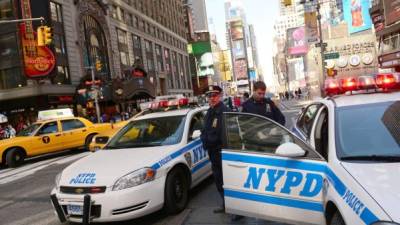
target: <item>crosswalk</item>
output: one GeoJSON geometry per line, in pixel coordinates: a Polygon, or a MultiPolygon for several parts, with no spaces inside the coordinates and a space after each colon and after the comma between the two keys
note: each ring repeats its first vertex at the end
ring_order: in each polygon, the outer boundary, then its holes
{"type": "Polygon", "coordinates": [[[34,160],[33,164],[29,162],[29,161],[22,166],[17,168],[8,168],[0,169],[0,185],[12,182],[36,173],[36,172],[52,165],[59,165],[68,163],[77,160],[90,154],[89,152],[84,152],[78,154],[57,156],[47,159],[40,161],[34,160]]]}

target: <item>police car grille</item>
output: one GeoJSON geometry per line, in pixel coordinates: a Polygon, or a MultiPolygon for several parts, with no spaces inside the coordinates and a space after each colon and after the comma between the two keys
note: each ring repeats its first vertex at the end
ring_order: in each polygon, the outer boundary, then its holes
{"type": "Polygon", "coordinates": [[[89,194],[104,193],[106,189],[106,186],[87,187],[75,187],[65,186],[61,186],[60,189],[61,193],[70,194],[89,194]]]}
{"type": "Polygon", "coordinates": [[[117,209],[116,209],[112,211],[112,215],[117,215],[126,213],[141,209],[147,206],[148,202],[147,200],[146,202],[145,202],[135,205],[128,207],[117,209]]]}

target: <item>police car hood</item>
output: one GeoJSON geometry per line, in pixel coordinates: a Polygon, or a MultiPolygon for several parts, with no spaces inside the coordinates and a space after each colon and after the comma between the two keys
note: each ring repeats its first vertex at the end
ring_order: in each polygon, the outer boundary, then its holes
{"type": "Polygon", "coordinates": [[[105,150],[101,150],[91,154],[77,161],[64,169],[61,176],[60,185],[63,186],[106,186],[108,187],[114,184],[116,180],[125,175],[136,170],[146,167],[150,167],[177,149],[177,145],[173,145],[169,146],[151,147],[141,148],[121,149],[105,150]]]}
{"type": "Polygon", "coordinates": [[[400,163],[373,163],[375,164],[367,163],[341,163],[345,168],[360,184],[381,207],[386,211],[393,221],[400,222],[400,215],[399,210],[396,206],[400,201],[400,194],[399,190],[400,182],[400,163]]]}

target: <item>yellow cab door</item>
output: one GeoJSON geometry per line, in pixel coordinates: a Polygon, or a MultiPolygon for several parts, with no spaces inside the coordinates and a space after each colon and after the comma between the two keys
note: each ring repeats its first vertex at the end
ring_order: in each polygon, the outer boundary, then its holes
{"type": "Polygon", "coordinates": [[[63,136],[63,140],[65,141],[65,147],[68,148],[74,148],[84,146],[86,137],[87,137],[88,133],[87,128],[83,122],[76,118],[72,118],[74,119],[69,119],[61,120],[61,124],[63,136]]]}
{"type": "Polygon", "coordinates": [[[62,134],[60,130],[60,126],[58,121],[50,121],[52,122],[47,122],[42,125],[37,132],[32,141],[32,153],[35,154],[41,154],[56,151],[63,149],[63,141],[62,134]]]}

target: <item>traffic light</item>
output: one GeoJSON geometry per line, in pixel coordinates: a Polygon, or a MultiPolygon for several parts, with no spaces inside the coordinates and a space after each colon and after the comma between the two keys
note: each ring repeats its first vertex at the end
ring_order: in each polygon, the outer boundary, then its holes
{"type": "Polygon", "coordinates": [[[102,64],[100,60],[98,59],[96,59],[96,63],[95,68],[96,66],[96,71],[101,71],[102,69],[102,64]]]}
{"type": "Polygon", "coordinates": [[[44,31],[45,33],[44,28],[46,27],[42,26],[39,26],[37,29],[37,42],[38,46],[45,46],[44,35],[44,31]]]}
{"type": "Polygon", "coordinates": [[[327,75],[331,77],[333,77],[337,75],[337,70],[336,70],[332,68],[328,68],[327,71],[327,75]]]}
{"type": "Polygon", "coordinates": [[[283,0],[284,7],[285,6],[291,6],[292,4],[292,0],[283,0]]]}
{"type": "Polygon", "coordinates": [[[53,35],[52,33],[52,29],[50,27],[46,26],[44,26],[44,41],[45,45],[47,45],[51,44],[53,35]]]}

